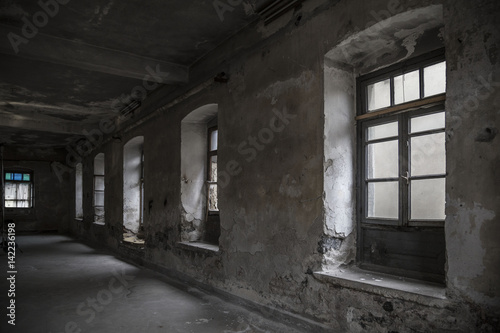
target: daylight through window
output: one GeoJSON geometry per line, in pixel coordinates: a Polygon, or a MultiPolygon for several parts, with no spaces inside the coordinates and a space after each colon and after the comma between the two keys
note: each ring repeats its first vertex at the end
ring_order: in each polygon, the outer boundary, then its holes
{"type": "Polygon", "coordinates": [[[358,84],[361,94],[361,107],[357,118],[361,136],[359,148],[361,190],[359,204],[360,240],[360,260],[364,266],[394,272],[415,271],[418,278],[440,280],[444,275],[444,238],[442,230],[445,217],[445,179],[446,175],[444,94],[445,90],[445,62],[440,57],[407,64],[360,78],[358,84]]]}
{"type": "Polygon", "coordinates": [[[12,171],[14,172],[6,172],[4,177],[5,181],[5,208],[31,208],[33,205],[33,188],[32,173],[20,172],[12,171]]]}

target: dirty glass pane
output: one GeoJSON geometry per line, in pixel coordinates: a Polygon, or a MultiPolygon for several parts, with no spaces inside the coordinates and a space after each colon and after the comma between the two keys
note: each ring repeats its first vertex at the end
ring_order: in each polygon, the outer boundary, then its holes
{"type": "Polygon", "coordinates": [[[104,191],[105,187],[104,182],[104,176],[96,176],[94,177],[95,181],[94,190],[99,191],[104,191]]]}
{"type": "Polygon", "coordinates": [[[17,201],[17,208],[29,208],[30,206],[29,201],[25,200],[21,200],[23,201],[17,201]]]}
{"type": "Polygon", "coordinates": [[[372,126],[368,128],[368,140],[375,140],[387,137],[397,136],[398,134],[398,123],[396,122],[390,122],[392,123],[388,123],[380,125],[372,126]]]}
{"type": "Polygon", "coordinates": [[[440,129],[445,127],[445,112],[436,113],[423,116],[415,117],[411,118],[410,123],[410,132],[413,133],[436,129],[440,129]]]}
{"type": "Polygon", "coordinates": [[[210,151],[213,151],[218,149],[218,130],[213,130],[210,134],[210,151]]]}
{"type": "Polygon", "coordinates": [[[390,79],[386,79],[386,80],[371,84],[367,86],[368,104],[368,111],[371,111],[390,106],[390,79]]]}
{"type": "Polygon", "coordinates": [[[31,191],[31,183],[19,183],[5,182],[5,207],[28,208],[32,206],[31,203],[32,198],[31,191]]]}
{"type": "Polygon", "coordinates": [[[217,155],[210,157],[210,168],[209,181],[217,182],[217,155]]]}
{"type": "Polygon", "coordinates": [[[367,174],[369,179],[377,178],[398,177],[398,140],[391,140],[391,141],[369,144],[367,145],[368,153],[367,174]]]}
{"type": "Polygon", "coordinates": [[[410,192],[411,200],[411,211],[410,216],[412,220],[419,219],[432,219],[443,220],[445,217],[445,178],[439,178],[437,179],[415,180],[411,181],[411,188],[410,192]]]}
{"type": "Polygon", "coordinates": [[[445,132],[420,136],[411,138],[411,151],[410,155],[411,159],[411,164],[410,171],[412,176],[439,174],[444,174],[446,170],[445,143],[445,132]]]}
{"type": "Polygon", "coordinates": [[[104,206],[104,192],[95,192],[95,199],[94,206],[104,206]]]}
{"type": "Polygon", "coordinates": [[[368,206],[367,217],[378,218],[398,218],[398,181],[393,181],[391,182],[372,182],[368,184],[368,206]]]}
{"type": "Polygon", "coordinates": [[[217,184],[209,184],[209,198],[208,202],[209,210],[212,211],[218,211],[218,199],[217,184]]]}
{"type": "Polygon", "coordinates": [[[31,197],[31,184],[27,183],[18,183],[17,186],[17,199],[22,200],[29,200],[31,197]]]}
{"type": "Polygon", "coordinates": [[[105,215],[104,208],[102,207],[94,207],[94,222],[105,222],[105,215]]]}
{"type": "Polygon", "coordinates": [[[5,185],[5,199],[7,200],[12,199],[16,199],[17,193],[17,187],[15,183],[6,182],[5,185]]]}
{"type": "Polygon", "coordinates": [[[104,175],[105,173],[105,168],[104,153],[100,153],[96,155],[94,159],[94,175],[104,175]]]}
{"type": "Polygon", "coordinates": [[[416,100],[420,98],[420,89],[419,70],[407,73],[394,77],[394,104],[397,104],[411,101],[416,100]]]}
{"type": "Polygon", "coordinates": [[[436,64],[424,68],[424,97],[426,97],[446,92],[446,65],[445,61],[440,63],[436,64]]]}

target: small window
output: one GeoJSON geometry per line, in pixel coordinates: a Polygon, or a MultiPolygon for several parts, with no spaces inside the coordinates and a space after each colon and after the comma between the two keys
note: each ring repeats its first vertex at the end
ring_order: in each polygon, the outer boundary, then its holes
{"type": "Polygon", "coordinates": [[[446,66],[444,61],[440,61],[430,65],[422,65],[417,67],[417,69],[408,70],[403,68],[383,77],[383,79],[375,77],[367,80],[363,89],[365,97],[363,101],[363,105],[364,113],[372,112],[409,102],[418,100],[445,93],[446,87],[446,66]]]}
{"type": "Polygon", "coordinates": [[[445,135],[445,63],[442,55],[433,55],[393,66],[358,79],[361,100],[357,118],[360,137],[358,149],[360,159],[358,217],[359,225],[358,258],[361,267],[374,270],[439,282],[444,282],[444,232],[446,168],[445,135]]]}
{"type": "Polygon", "coordinates": [[[93,185],[94,193],[93,197],[94,215],[94,222],[104,223],[105,219],[105,166],[104,153],[99,153],[94,159],[94,174],[93,185]]]}
{"type": "Polygon", "coordinates": [[[144,205],[145,175],[144,164],[145,159],[144,148],[144,136],[136,136],[128,141],[123,147],[123,225],[126,232],[123,239],[134,238],[134,241],[143,237],[142,227],[144,223],[144,205]]]}
{"type": "Polygon", "coordinates": [[[208,173],[207,177],[208,189],[208,207],[209,213],[215,213],[219,211],[218,206],[217,178],[217,162],[218,140],[218,131],[217,127],[212,127],[208,129],[208,168],[207,166],[208,173]]]}
{"type": "Polygon", "coordinates": [[[82,163],[78,163],[75,168],[75,217],[79,219],[83,218],[83,168],[82,163]]]}
{"type": "Polygon", "coordinates": [[[5,185],[5,208],[33,208],[33,176],[31,172],[13,171],[8,171],[4,173],[5,185]]]}

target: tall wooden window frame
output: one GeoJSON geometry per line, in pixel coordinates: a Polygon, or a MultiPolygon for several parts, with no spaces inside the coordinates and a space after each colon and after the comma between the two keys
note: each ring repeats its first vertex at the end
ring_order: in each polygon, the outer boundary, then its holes
{"type": "MultiPolygon", "coordinates": [[[[406,61],[358,78],[357,83],[357,96],[358,104],[356,120],[359,140],[358,145],[358,192],[357,196],[358,234],[358,263],[363,268],[439,282],[444,281],[444,264],[439,274],[429,273],[416,273],[407,272],[403,269],[381,267],[365,261],[368,240],[364,239],[366,230],[373,230],[377,232],[386,230],[390,234],[407,236],[409,232],[430,231],[429,235],[441,234],[444,228],[444,218],[434,219],[416,219],[411,217],[411,188],[414,181],[436,179],[446,179],[446,169],[441,173],[419,175],[415,176],[411,174],[411,142],[413,138],[436,134],[444,136],[445,129],[444,120],[445,110],[444,106],[446,92],[426,97],[424,93],[424,68],[444,62],[444,50],[439,50],[432,53],[406,61]],[[397,175],[389,177],[368,178],[368,145],[387,142],[395,140],[398,142],[398,166],[397,175]],[[374,217],[368,216],[368,199],[369,185],[382,182],[397,182],[398,195],[397,200],[398,213],[396,218],[374,217]],[[409,102],[396,103],[394,95],[394,78],[418,70],[419,78],[419,97],[409,102]],[[390,79],[390,105],[376,110],[368,110],[368,85],[390,79]],[[410,122],[416,118],[435,114],[443,114],[442,126],[423,131],[413,133],[410,128],[410,122]],[[368,133],[369,129],[379,125],[393,123],[397,123],[397,134],[371,140],[368,133]]],[[[419,270],[419,264],[415,264],[415,271],[419,270]]],[[[444,248],[444,237],[439,236],[443,241],[444,248]]],[[[442,208],[444,214],[444,202],[442,208]]]]}

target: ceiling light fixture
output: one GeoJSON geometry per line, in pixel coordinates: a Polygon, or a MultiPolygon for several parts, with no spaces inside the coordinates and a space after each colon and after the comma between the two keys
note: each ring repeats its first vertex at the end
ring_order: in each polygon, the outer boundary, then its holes
{"type": "Polygon", "coordinates": [[[264,23],[267,24],[273,21],[279,17],[287,11],[291,9],[300,6],[304,0],[277,0],[271,2],[268,4],[257,10],[257,14],[261,16],[264,20],[264,23]]]}
{"type": "Polygon", "coordinates": [[[125,116],[129,114],[141,106],[141,101],[139,100],[132,100],[131,102],[126,105],[122,108],[119,111],[122,116],[125,116]]]}

